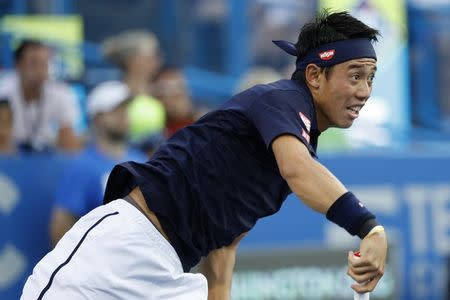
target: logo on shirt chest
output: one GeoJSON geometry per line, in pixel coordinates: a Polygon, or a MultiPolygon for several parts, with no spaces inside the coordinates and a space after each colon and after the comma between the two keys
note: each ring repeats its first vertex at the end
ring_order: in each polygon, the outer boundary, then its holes
{"type": "Polygon", "coordinates": [[[302,121],[306,127],[308,133],[309,131],[310,133],[311,126],[311,122],[309,118],[305,116],[302,112],[299,112],[299,115],[302,121]]]}
{"type": "Polygon", "coordinates": [[[309,133],[311,128],[311,122],[309,118],[304,114],[301,112],[299,112],[299,115],[302,121],[306,128],[306,131],[303,127],[302,130],[301,135],[303,136],[308,143],[310,143],[310,137],[309,133]]]}
{"type": "Polygon", "coordinates": [[[302,130],[302,135],[309,144],[310,142],[310,136],[303,127],[302,130]]]}

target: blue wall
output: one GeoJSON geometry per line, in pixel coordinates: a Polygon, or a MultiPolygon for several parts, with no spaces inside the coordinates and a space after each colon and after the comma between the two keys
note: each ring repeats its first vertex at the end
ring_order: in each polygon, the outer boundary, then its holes
{"type": "Polygon", "coordinates": [[[51,158],[40,156],[33,156],[26,158],[0,158],[0,299],[19,299],[20,293],[26,278],[38,260],[50,250],[48,228],[51,206],[54,196],[55,186],[65,161],[63,158],[51,158]]]}

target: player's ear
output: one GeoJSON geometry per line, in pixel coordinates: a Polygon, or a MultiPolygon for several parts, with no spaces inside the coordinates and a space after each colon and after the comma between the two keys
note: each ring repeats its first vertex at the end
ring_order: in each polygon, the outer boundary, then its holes
{"type": "Polygon", "coordinates": [[[306,82],[310,87],[314,88],[318,88],[320,83],[319,80],[319,79],[321,72],[320,68],[317,65],[313,64],[308,64],[305,71],[305,78],[306,82]]]}

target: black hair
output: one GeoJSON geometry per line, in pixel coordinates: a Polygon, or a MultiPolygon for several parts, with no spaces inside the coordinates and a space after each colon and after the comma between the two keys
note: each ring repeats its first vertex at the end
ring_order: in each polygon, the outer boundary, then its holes
{"type": "MultiPolygon", "coordinates": [[[[380,35],[379,31],[368,26],[351,15],[346,11],[330,13],[329,9],[324,9],[318,13],[314,20],[304,25],[300,31],[296,45],[298,55],[297,60],[306,56],[309,51],[325,44],[343,40],[358,38],[367,38],[374,42],[378,41],[377,36],[380,35]]],[[[292,74],[292,79],[305,81],[304,70],[297,70],[292,74]]],[[[323,67],[321,71],[325,71],[325,75],[327,76],[332,67],[323,67]]]]}
{"type": "Polygon", "coordinates": [[[23,39],[14,51],[14,59],[15,63],[18,63],[23,57],[27,49],[36,47],[39,48],[47,48],[47,46],[42,42],[37,40],[29,39],[23,39]]]}

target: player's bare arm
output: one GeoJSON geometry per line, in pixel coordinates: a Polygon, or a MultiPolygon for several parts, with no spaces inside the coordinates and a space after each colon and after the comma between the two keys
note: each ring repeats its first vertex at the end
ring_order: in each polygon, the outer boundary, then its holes
{"type": "Polygon", "coordinates": [[[281,174],[286,181],[293,192],[306,204],[318,212],[325,214],[337,198],[348,191],[341,182],[322,165],[319,162],[312,158],[306,146],[295,137],[291,135],[284,135],[277,138],[272,144],[272,148],[281,174]]]}
{"type": "MultiPolygon", "coordinates": [[[[293,192],[307,205],[317,211],[326,214],[335,201],[348,191],[339,180],[319,162],[312,158],[306,146],[295,137],[290,135],[283,135],[276,139],[272,144],[272,149],[276,159],[281,174],[286,181],[293,192]]],[[[379,280],[383,275],[387,249],[387,242],[385,233],[383,231],[372,234],[368,234],[361,242],[360,250],[362,259],[356,260],[353,257],[353,253],[349,253],[349,263],[348,274],[357,282],[365,282],[370,281],[367,285],[353,285],[352,287],[355,291],[362,292],[372,291],[375,287],[379,280]]]]}
{"type": "Polygon", "coordinates": [[[239,243],[246,234],[244,233],[234,240],[233,243],[228,246],[217,249],[210,252],[207,257],[204,257],[200,263],[199,270],[207,278],[208,284],[208,300],[213,300],[230,299],[230,295],[233,271],[234,267],[237,248],[239,243]]]}

